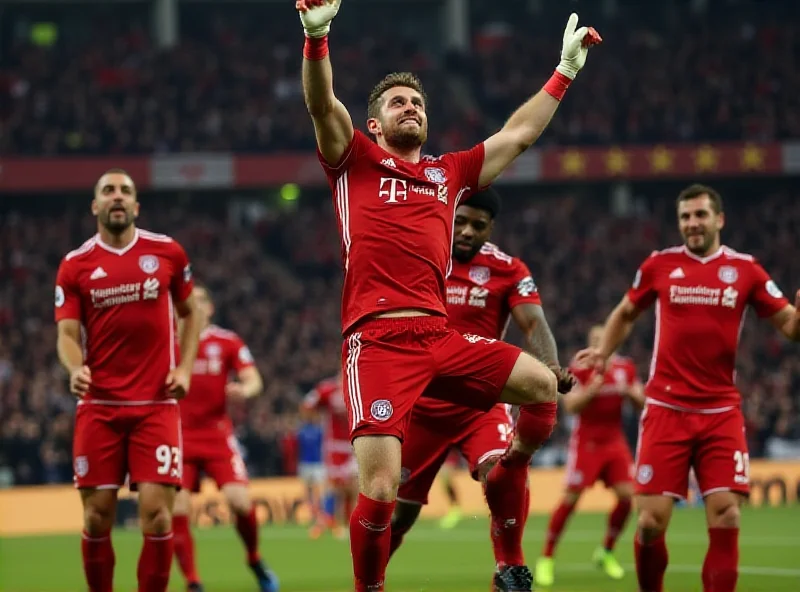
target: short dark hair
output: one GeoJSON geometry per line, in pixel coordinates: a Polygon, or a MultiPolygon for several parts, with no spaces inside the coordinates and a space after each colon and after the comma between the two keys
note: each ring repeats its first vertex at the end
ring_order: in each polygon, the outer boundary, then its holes
{"type": "Polygon", "coordinates": [[[709,186],[697,183],[695,183],[687,187],[680,192],[676,201],[676,207],[679,207],[680,203],[692,199],[696,198],[702,195],[708,195],[710,200],[713,211],[717,214],[723,212],[723,201],[721,195],[715,190],[709,186]]]}
{"type": "Polygon", "coordinates": [[[127,176],[132,181],[134,189],[136,189],[136,185],[131,176],[126,170],[118,167],[112,167],[101,174],[97,181],[95,185],[95,189],[97,189],[99,184],[100,179],[107,175],[112,174],[119,174],[127,176]]]}
{"type": "Polygon", "coordinates": [[[474,194],[462,203],[462,205],[484,210],[489,213],[490,217],[494,219],[500,211],[501,205],[501,201],[497,192],[489,186],[487,188],[474,194]]]}
{"type": "Polygon", "coordinates": [[[422,95],[423,101],[427,106],[427,96],[420,80],[415,74],[408,72],[393,72],[384,77],[371,91],[368,98],[368,106],[367,115],[370,119],[379,117],[380,112],[382,95],[388,90],[395,87],[402,86],[411,88],[418,92],[422,95]]]}

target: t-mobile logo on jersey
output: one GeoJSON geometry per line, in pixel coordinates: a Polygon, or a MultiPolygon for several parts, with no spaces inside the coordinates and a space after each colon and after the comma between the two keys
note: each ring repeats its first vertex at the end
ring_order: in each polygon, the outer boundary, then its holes
{"type": "Polygon", "coordinates": [[[384,204],[398,203],[398,198],[405,202],[407,198],[407,181],[402,179],[382,177],[379,192],[379,197],[388,197],[384,204]]]}

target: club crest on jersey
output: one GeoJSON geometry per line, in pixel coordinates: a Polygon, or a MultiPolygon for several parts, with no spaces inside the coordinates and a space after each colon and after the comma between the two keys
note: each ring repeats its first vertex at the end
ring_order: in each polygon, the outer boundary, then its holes
{"type": "Polygon", "coordinates": [[[738,272],[736,268],[731,266],[721,266],[718,271],[718,278],[723,282],[727,284],[732,284],[736,282],[738,278],[738,272]]]}
{"type": "Polygon", "coordinates": [[[439,184],[443,184],[447,182],[446,176],[444,170],[438,167],[428,167],[424,169],[424,173],[427,179],[431,182],[439,184]]]}
{"type": "Polygon", "coordinates": [[[489,282],[491,275],[490,268],[483,266],[472,266],[469,271],[469,278],[475,283],[482,286],[489,282]]]}
{"type": "Polygon", "coordinates": [[[651,481],[653,477],[653,470],[652,466],[648,464],[645,464],[638,467],[637,480],[640,484],[645,485],[651,481]]]}
{"type": "Polygon", "coordinates": [[[157,271],[159,267],[159,263],[158,258],[152,255],[144,255],[139,258],[139,265],[142,271],[149,274],[153,274],[157,271]]]}
{"type": "Polygon", "coordinates": [[[210,343],[205,348],[205,353],[207,357],[211,358],[215,358],[220,357],[222,349],[220,345],[216,343],[210,343]]]}

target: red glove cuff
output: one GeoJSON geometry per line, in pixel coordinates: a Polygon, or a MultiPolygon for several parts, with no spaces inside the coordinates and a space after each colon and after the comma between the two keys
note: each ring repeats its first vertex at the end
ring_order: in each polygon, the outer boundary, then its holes
{"type": "Polygon", "coordinates": [[[560,102],[562,100],[569,86],[573,80],[556,70],[542,89],[560,102]]]}
{"type": "Polygon", "coordinates": [[[318,61],[323,59],[329,55],[328,36],[326,35],[322,37],[306,37],[303,52],[305,59],[312,61],[318,61]]]}

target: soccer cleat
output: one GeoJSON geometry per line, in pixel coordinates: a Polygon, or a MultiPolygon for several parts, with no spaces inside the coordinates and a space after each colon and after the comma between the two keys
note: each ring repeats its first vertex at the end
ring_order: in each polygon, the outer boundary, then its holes
{"type": "Polygon", "coordinates": [[[538,558],[535,568],[535,582],[537,586],[548,587],[552,586],[554,582],[554,561],[552,557],[543,557],[538,558]]]}
{"type": "Polygon", "coordinates": [[[279,585],[277,577],[272,571],[268,569],[261,559],[248,565],[253,572],[258,582],[260,592],[279,592],[279,585]]]}
{"type": "Polygon", "coordinates": [[[463,516],[462,512],[459,507],[454,507],[440,520],[439,524],[440,528],[447,530],[454,528],[461,520],[463,516]]]}
{"type": "Polygon", "coordinates": [[[204,592],[204,588],[202,584],[199,582],[192,582],[194,583],[189,583],[187,587],[187,592],[204,592]]]}
{"type": "Polygon", "coordinates": [[[600,547],[595,550],[593,557],[593,562],[608,575],[611,579],[618,580],[623,579],[625,572],[623,567],[622,567],[614,556],[612,552],[600,547]]]}
{"type": "Polygon", "coordinates": [[[506,565],[497,569],[494,575],[492,592],[532,592],[533,578],[528,566],[510,566],[506,565]]]}

